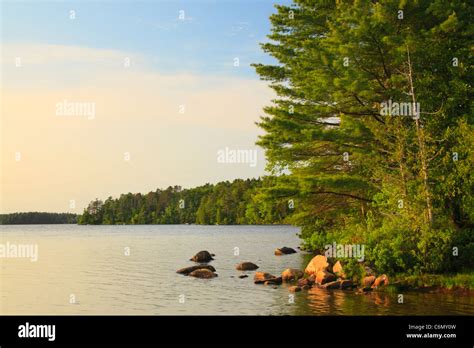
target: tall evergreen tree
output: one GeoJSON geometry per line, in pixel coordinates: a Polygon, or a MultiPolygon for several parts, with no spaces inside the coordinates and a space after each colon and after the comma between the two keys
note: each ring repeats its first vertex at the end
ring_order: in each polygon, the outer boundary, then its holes
{"type": "Polygon", "coordinates": [[[301,206],[300,214],[295,215],[295,222],[303,226],[303,234],[307,247],[321,251],[326,243],[349,241],[368,244],[369,260],[384,271],[435,271],[455,266],[451,248],[459,243],[464,256],[474,250],[471,229],[474,209],[472,204],[473,180],[468,168],[472,168],[472,63],[471,46],[473,5],[467,1],[398,1],[394,0],[368,1],[295,0],[291,6],[276,6],[278,12],[271,16],[272,30],[267,43],[262,44],[263,50],[275,58],[278,63],[271,65],[255,64],[256,71],[276,92],[274,103],[264,109],[266,114],[258,124],[266,131],[257,143],[266,149],[269,170],[276,174],[290,172],[291,176],[282,178],[279,185],[269,189],[265,194],[273,199],[292,198],[301,206]]]}

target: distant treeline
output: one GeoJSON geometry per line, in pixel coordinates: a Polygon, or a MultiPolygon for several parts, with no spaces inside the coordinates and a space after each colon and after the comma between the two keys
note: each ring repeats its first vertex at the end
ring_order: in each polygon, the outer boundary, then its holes
{"type": "Polygon", "coordinates": [[[164,190],[158,189],[147,194],[135,193],[122,194],[118,199],[110,197],[104,202],[97,199],[91,202],[77,222],[81,224],[181,224],[185,223],[206,224],[272,224],[283,223],[286,217],[292,213],[293,205],[287,201],[269,203],[264,196],[265,188],[272,187],[275,183],[275,178],[266,177],[262,179],[237,179],[232,182],[227,181],[218,183],[214,185],[210,184],[190,189],[183,189],[179,186],[169,187],[164,190]]]}
{"type": "Polygon", "coordinates": [[[6,225],[13,224],[73,224],[77,223],[77,215],[69,213],[58,213],[36,212],[21,212],[23,213],[0,214],[0,224],[6,225]]]}

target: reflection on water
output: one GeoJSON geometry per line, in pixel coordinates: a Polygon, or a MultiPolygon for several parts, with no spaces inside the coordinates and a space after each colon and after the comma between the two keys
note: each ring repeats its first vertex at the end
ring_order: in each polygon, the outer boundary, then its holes
{"type": "Polygon", "coordinates": [[[307,296],[302,296],[298,299],[295,314],[302,315],[306,315],[309,313],[316,313],[322,315],[428,315],[463,314],[474,314],[474,298],[471,296],[450,294],[432,293],[408,292],[403,292],[403,303],[398,303],[398,294],[385,293],[379,292],[359,293],[356,291],[343,291],[339,290],[329,291],[318,288],[313,288],[308,291],[307,296]]]}
{"type": "Polygon", "coordinates": [[[286,226],[88,226],[63,225],[36,225],[32,226],[1,226],[0,243],[38,243],[39,257],[37,262],[21,259],[0,258],[0,314],[209,314],[232,315],[341,315],[474,314],[474,297],[445,294],[404,293],[404,304],[398,304],[397,294],[372,293],[359,295],[354,291],[328,291],[316,288],[294,294],[289,293],[286,285],[276,287],[253,284],[253,272],[238,272],[234,266],[241,261],[252,261],[261,266],[259,270],[277,274],[289,267],[302,269],[310,256],[300,253],[278,257],[273,254],[275,248],[283,246],[295,247],[300,243],[296,234],[298,229],[286,226]],[[205,249],[217,255],[212,263],[220,277],[209,280],[197,279],[176,274],[176,269],[195,264],[188,259],[196,252],[205,249]],[[241,273],[249,273],[249,278],[239,279],[241,273]],[[234,254],[237,246],[239,254],[234,254]],[[127,257],[125,250],[131,251],[127,257]]]}

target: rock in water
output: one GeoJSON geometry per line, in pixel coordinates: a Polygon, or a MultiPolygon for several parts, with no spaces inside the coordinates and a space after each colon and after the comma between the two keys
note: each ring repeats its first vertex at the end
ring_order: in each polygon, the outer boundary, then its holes
{"type": "Polygon", "coordinates": [[[249,276],[247,275],[240,275],[239,278],[241,279],[246,278],[249,276]]]}
{"type": "Polygon", "coordinates": [[[319,270],[316,276],[316,282],[321,285],[331,282],[335,281],[336,280],[336,276],[333,274],[325,270],[319,270]]]}
{"type": "Polygon", "coordinates": [[[195,265],[197,266],[192,266],[183,268],[176,271],[176,273],[182,274],[184,275],[188,275],[192,272],[199,269],[207,269],[213,272],[217,271],[216,270],[213,266],[209,265],[195,265]]]}
{"type": "Polygon", "coordinates": [[[275,276],[269,273],[263,272],[256,272],[254,276],[254,281],[265,280],[273,278],[275,278],[275,276]]]}
{"type": "Polygon", "coordinates": [[[322,287],[326,289],[339,289],[341,285],[341,281],[331,281],[333,282],[329,282],[323,285],[322,287]]]}
{"type": "Polygon", "coordinates": [[[246,271],[255,270],[259,268],[257,265],[251,262],[243,262],[239,264],[236,267],[237,270],[246,271]]]}
{"type": "Polygon", "coordinates": [[[376,278],[372,286],[373,288],[377,288],[381,286],[386,286],[389,284],[388,277],[386,274],[384,274],[376,278]]]}
{"type": "Polygon", "coordinates": [[[327,261],[327,257],[322,255],[317,255],[309,262],[305,270],[305,273],[311,275],[316,275],[319,271],[324,270],[326,270],[329,265],[327,261]]]}
{"type": "Polygon", "coordinates": [[[198,269],[190,273],[189,276],[206,279],[217,277],[217,274],[213,272],[208,269],[200,268],[202,269],[198,269]]]}
{"type": "Polygon", "coordinates": [[[269,279],[264,282],[264,285],[278,285],[282,283],[282,278],[280,277],[274,277],[269,279]]]}
{"type": "Polygon", "coordinates": [[[285,270],[284,270],[281,275],[283,281],[296,281],[301,278],[302,278],[304,274],[302,271],[296,269],[292,269],[290,268],[285,270]]]}
{"type": "Polygon", "coordinates": [[[312,284],[307,280],[309,279],[300,279],[297,281],[297,285],[302,288],[306,286],[311,287],[312,284]]]}
{"type": "Polygon", "coordinates": [[[214,259],[213,258],[211,254],[207,251],[201,251],[199,252],[191,258],[191,261],[200,262],[209,262],[214,259]]]}
{"type": "Polygon", "coordinates": [[[352,281],[350,280],[342,280],[341,283],[340,288],[343,289],[349,289],[354,287],[354,285],[352,281]]]}
{"type": "Polygon", "coordinates": [[[364,278],[363,277],[362,283],[364,288],[371,287],[372,285],[375,281],[375,276],[368,276],[364,278]]]}
{"type": "Polygon", "coordinates": [[[257,284],[263,284],[268,281],[270,285],[271,284],[280,284],[282,281],[281,277],[278,277],[278,278],[271,274],[264,272],[256,272],[254,276],[254,283],[257,284]]]}
{"type": "Polygon", "coordinates": [[[277,248],[274,253],[275,253],[275,255],[279,256],[283,255],[296,253],[296,250],[293,249],[288,247],[283,247],[281,248],[277,248]]]}
{"type": "Polygon", "coordinates": [[[291,292],[297,292],[301,291],[301,287],[297,286],[292,286],[288,288],[288,291],[291,292]]]}

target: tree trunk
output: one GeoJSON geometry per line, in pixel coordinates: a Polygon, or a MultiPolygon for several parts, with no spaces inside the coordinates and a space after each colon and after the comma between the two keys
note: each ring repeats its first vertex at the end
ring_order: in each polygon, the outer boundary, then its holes
{"type": "Polygon", "coordinates": [[[412,67],[411,63],[409,49],[407,45],[408,66],[409,68],[408,76],[410,85],[410,91],[412,98],[413,107],[415,123],[416,127],[416,132],[418,140],[420,160],[421,162],[421,170],[424,188],[425,193],[425,197],[427,209],[428,220],[431,225],[432,222],[432,211],[431,196],[428,184],[428,172],[426,156],[425,145],[425,141],[423,129],[420,124],[420,116],[416,107],[416,98],[414,90],[413,80],[412,75],[412,67]]]}

